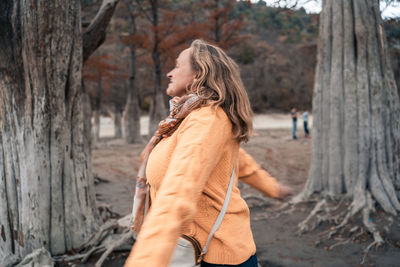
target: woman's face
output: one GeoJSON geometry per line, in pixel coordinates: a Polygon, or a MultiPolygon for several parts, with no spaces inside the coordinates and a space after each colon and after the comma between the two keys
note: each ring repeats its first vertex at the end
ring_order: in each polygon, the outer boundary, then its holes
{"type": "Polygon", "coordinates": [[[170,81],[166,91],[169,96],[173,97],[178,96],[180,97],[186,94],[186,88],[191,85],[195,77],[195,74],[192,69],[190,60],[191,54],[191,47],[182,51],[178,57],[174,69],[170,71],[167,75],[170,81]]]}

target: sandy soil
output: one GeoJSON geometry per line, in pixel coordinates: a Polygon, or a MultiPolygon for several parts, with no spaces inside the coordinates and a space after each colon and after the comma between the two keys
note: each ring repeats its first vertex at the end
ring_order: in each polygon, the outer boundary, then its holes
{"type": "MultiPolygon", "coordinates": [[[[307,216],[313,206],[309,205],[298,209],[291,214],[283,214],[278,217],[276,210],[283,202],[263,197],[255,190],[245,185],[241,185],[241,194],[246,199],[251,210],[252,227],[257,248],[257,254],[261,266],[358,266],[361,261],[363,249],[372,241],[367,234],[363,243],[352,243],[327,250],[326,244],[316,244],[322,235],[330,226],[323,225],[313,232],[300,236],[296,235],[297,224],[307,216]]],[[[243,145],[244,149],[254,157],[260,165],[266,169],[281,182],[292,187],[296,193],[302,189],[307,177],[308,168],[311,158],[311,139],[304,138],[303,132],[298,127],[298,140],[291,140],[290,125],[283,129],[260,129],[264,127],[257,127],[256,134],[249,143],[243,145]]],[[[98,200],[111,204],[113,210],[123,216],[130,212],[133,195],[133,183],[138,165],[138,157],[143,145],[127,145],[121,140],[103,138],[101,142],[94,145],[93,152],[94,174],[109,182],[99,183],[96,187],[98,200]]],[[[400,266],[400,232],[398,226],[393,230],[393,235],[386,237],[387,245],[377,251],[373,250],[364,266],[400,266]]],[[[108,262],[106,266],[122,266],[127,253],[115,254],[108,262]]],[[[288,123],[284,121],[280,124],[288,123]]]]}

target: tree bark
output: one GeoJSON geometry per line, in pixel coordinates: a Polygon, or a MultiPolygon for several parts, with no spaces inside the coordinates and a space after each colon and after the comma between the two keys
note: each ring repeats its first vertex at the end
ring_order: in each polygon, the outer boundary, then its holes
{"type": "Polygon", "coordinates": [[[44,247],[53,254],[59,254],[78,247],[90,236],[97,226],[93,180],[90,163],[88,159],[88,145],[84,142],[81,82],[82,54],[82,43],[79,1],[50,1],[45,3],[33,1],[24,2],[2,1],[0,12],[2,37],[0,43],[1,78],[0,83],[0,212],[1,231],[0,248],[1,260],[14,254],[20,259],[37,248],[44,247]]]}
{"type": "MultiPolygon", "coordinates": [[[[141,143],[140,128],[140,115],[139,96],[138,89],[135,84],[136,72],[136,46],[133,42],[130,45],[130,57],[129,80],[129,86],[126,105],[123,116],[124,126],[124,136],[126,141],[130,144],[137,143],[141,143]]],[[[136,34],[135,11],[134,2],[126,4],[129,5],[130,16],[130,35],[136,34]]]]}
{"type": "Polygon", "coordinates": [[[309,176],[303,194],[308,196],[317,191],[335,195],[346,193],[353,197],[354,206],[360,207],[366,205],[367,193],[372,196],[386,212],[396,214],[400,209],[397,192],[400,188],[400,104],[389,56],[389,52],[377,1],[373,0],[339,0],[324,0],[320,19],[320,27],[313,107],[314,123],[312,135],[313,153],[309,176]]]}
{"type": "Polygon", "coordinates": [[[166,114],[166,109],[162,90],[161,86],[162,80],[161,64],[160,57],[159,44],[160,42],[158,32],[158,0],[152,0],[151,3],[153,19],[152,18],[153,26],[153,31],[154,43],[153,47],[152,56],[154,67],[154,88],[153,97],[150,109],[150,113],[149,134],[152,135],[157,128],[158,124],[161,120],[165,118],[166,114]]]}
{"type": "Polygon", "coordinates": [[[3,0],[0,5],[0,78],[0,266],[11,266],[30,253],[42,247],[54,254],[61,254],[81,246],[98,227],[99,222],[96,211],[94,185],[88,144],[84,136],[83,97],[81,87],[81,73],[83,58],[80,5],[80,1],[73,0],[37,1],[19,1],[3,0]]]}

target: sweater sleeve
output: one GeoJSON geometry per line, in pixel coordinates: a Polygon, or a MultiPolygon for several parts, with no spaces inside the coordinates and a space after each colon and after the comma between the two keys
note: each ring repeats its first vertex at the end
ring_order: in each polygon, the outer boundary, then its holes
{"type": "Polygon", "coordinates": [[[254,160],[251,156],[246,153],[241,147],[239,153],[239,180],[251,186],[266,195],[275,198],[279,196],[279,184],[276,179],[271,176],[267,171],[262,169],[254,160]]]}
{"type": "Polygon", "coordinates": [[[231,130],[229,120],[216,111],[210,108],[202,108],[191,113],[182,123],[178,129],[177,145],[173,153],[165,176],[155,198],[129,257],[126,262],[125,267],[144,266],[167,266],[179,237],[183,232],[183,227],[191,222],[194,218],[198,201],[211,173],[222,156],[222,151],[231,130]]]}

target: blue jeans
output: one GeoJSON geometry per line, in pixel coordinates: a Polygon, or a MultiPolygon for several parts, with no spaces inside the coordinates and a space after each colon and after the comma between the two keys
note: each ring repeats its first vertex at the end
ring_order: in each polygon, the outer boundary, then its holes
{"type": "Polygon", "coordinates": [[[298,138],[296,136],[297,122],[297,118],[293,118],[293,122],[292,135],[293,139],[294,139],[298,138]]]}
{"type": "Polygon", "coordinates": [[[308,126],[308,122],[306,121],[304,121],[304,127],[305,135],[308,136],[309,134],[308,126]]]}
{"type": "Polygon", "coordinates": [[[201,264],[201,267],[235,267],[233,266],[240,267],[258,267],[258,263],[257,258],[255,253],[254,255],[249,258],[249,259],[242,263],[237,265],[233,265],[217,264],[211,264],[203,261],[201,264]]]}

